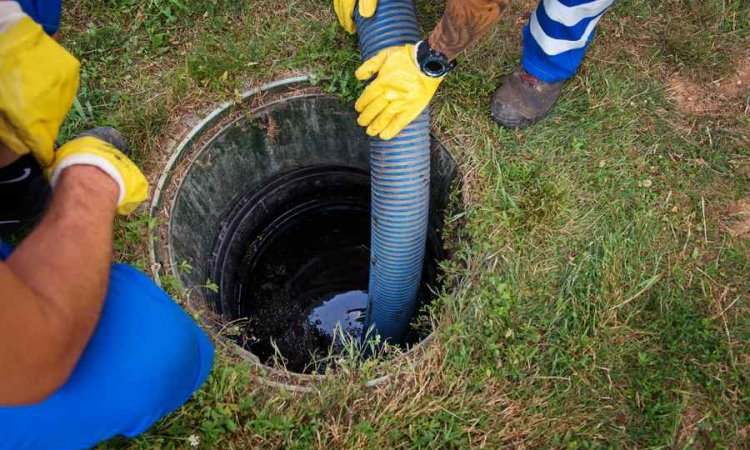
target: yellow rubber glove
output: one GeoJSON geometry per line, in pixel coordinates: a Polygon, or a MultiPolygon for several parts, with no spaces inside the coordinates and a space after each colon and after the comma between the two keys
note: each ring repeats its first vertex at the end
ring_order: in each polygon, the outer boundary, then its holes
{"type": "MultiPolygon", "coordinates": [[[[357,0],[333,0],[334,8],[340,24],[348,33],[353,34],[356,32],[356,24],[354,18],[354,12],[357,4],[357,0]]],[[[372,17],[377,9],[378,0],[359,0],[359,11],[361,16],[367,18],[372,17]]]]}
{"type": "Polygon", "coordinates": [[[356,111],[360,113],[357,123],[367,128],[366,133],[371,136],[378,136],[384,140],[392,139],[414,120],[428,105],[442,81],[443,77],[435,78],[425,75],[416,64],[414,45],[408,44],[403,46],[387,48],[360,66],[354,75],[360,80],[365,81],[377,73],[377,77],[365,90],[355,104],[356,111]]]}
{"type": "Polygon", "coordinates": [[[149,185],[145,177],[137,166],[126,156],[112,145],[100,139],[89,136],[84,136],[73,140],[65,144],[56,152],[54,163],[47,169],[46,173],[52,186],[55,186],[63,170],[74,165],[87,165],[97,167],[112,177],[120,188],[117,212],[122,215],[127,215],[137,208],[147,197],[149,185]]]}
{"type": "Polygon", "coordinates": [[[33,153],[41,165],[46,167],[53,163],[54,156],[54,143],[57,138],[59,129],[72,104],[79,87],[79,61],[43,32],[43,28],[25,16],[0,35],[0,140],[14,152],[20,154],[33,153]]]}

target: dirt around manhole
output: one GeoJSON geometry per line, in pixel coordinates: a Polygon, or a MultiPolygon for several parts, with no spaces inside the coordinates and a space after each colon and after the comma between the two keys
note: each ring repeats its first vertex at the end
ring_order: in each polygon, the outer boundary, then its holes
{"type": "Polygon", "coordinates": [[[687,448],[685,447],[693,444],[697,430],[697,425],[701,419],[701,414],[696,409],[688,408],[683,411],[679,428],[675,437],[673,448],[678,449],[687,448]]]}
{"type": "Polygon", "coordinates": [[[726,231],[731,235],[735,237],[745,237],[750,238],[750,197],[729,204],[726,209],[726,212],[723,216],[722,223],[726,231]]]}
{"type": "Polygon", "coordinates": [[[738,109],[745,114],[750,114],[750,108],[747,97],[750,93],[750,54],[746,54],[738,63],[736,72],[732,75],[706,84],[700,84],[676,73],[670,76],[668,80],[668,90],[670,98],[674,101],[679,111],[684,113],[697,114],[736,113],[738,109]]]}

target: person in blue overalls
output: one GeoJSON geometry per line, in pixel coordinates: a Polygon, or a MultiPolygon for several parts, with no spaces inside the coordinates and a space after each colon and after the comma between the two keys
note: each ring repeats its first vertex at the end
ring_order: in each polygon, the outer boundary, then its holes
{"type": "MultiPolygon", "coordinates": [[[[359,121],[369,135],[387,139],[392,138],[417,117],[429,103],[444,77],[456,66],[455,57],[470,45],[478,41],[499,18],[511,0],[447,0],[445,13],[429,37],[416,44],[387,48],[363,64],[355,73],[358,79],[365,81],[375,76],[355,105],[360,114],[359,121]]],[[[523,31],[524,43],[520,67],[505,78],[492,97],[490,107],[491,116],[498,124],[513,128],[522,128],[537,122],[548,115],[559,96],[564,82],[575,74],[593,37],[596,25],[616,0],[541,0],[523,31]]],[[[332,0],[339,20],[345,30],[351,33],[355,32],[354,12],[357,6],[362,17],[370,17],[378,10],[378,0],[332,0]]]]}
{"type": "Polygon", "coordinates": [[[130,213],[147,198],[148,184],[140,170],[124,153],[124,139],[112,128],[93,129],[55,149],[59,128],[74,99],[79,85],[79,62],[50,37],[58,29],[60,1],[40,0],[0,1],[0,234],[34,223],[41,210],[41,217],[29,235],[14,248],[0,241],[0,449],[84,449],[117,435],[136,436],[185,402],[206,381],[213,364],[213,345],[204,331],[171,298],[142,273],[127,265],[111,263],[114,215],[130,213]]]}

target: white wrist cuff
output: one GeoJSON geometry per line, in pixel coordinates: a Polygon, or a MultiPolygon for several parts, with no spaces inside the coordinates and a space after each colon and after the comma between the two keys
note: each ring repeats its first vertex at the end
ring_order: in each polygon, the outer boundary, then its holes
{"type": "Polygon", "coordinates": [[[421,45],[423,45],[424,41],[424,40],[417,42],[414,46],[413,55],[413,59],[415,64],[417,68],[421,71],[421,68],[418,59],[418,51],[421,45]]]}
{"type": "Polygon", "coordinates": [[[26,16],[17,2],[13,1],[0,1],[0,32],[4,32],[26,16]]]}
{"type": "Polygon", "coordinates": [[[93,166],[98,168],[107,174],[118,184],[119,190],[119,195],[117,204],[120,205],[124,199],[125,193],[125,183],[119,171],[110,161],[103,157],[97,155],[81,153],[65,157],[58,165],[55,169],[50,178],[50,185],[54,188],[58,181],[59,177],[63,170],[75,165],[82,165],[93,166]]]}

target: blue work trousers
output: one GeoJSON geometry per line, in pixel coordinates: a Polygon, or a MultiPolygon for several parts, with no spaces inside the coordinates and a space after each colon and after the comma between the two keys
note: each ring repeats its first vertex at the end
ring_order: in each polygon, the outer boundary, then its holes
{"type": "Polygon", "coordinates": [[[531,15],[528,23],[523,32],[524,42],[522,65],[527,72],[546,82],[557,82],[573,77],[581,63],[587,48],[593,38],[596,26],[606,11],[614,4],[616,0],[542,0],[531,15]]]}
{"type": "MultiPolygon", "coordinates": [[[[208,337],[186,312],[144,274],[125,264],[114,264],[111,269],[109,289],[97,327],[69,380],[56,392],[40,404],[17,407],[0,407],[0,449],[25,450],[29,449],[58,450],[86,449],[117,435],[132,437],[144,432],[159,419],[186,402],[208,377],[213,361],[213,347],[208,337]]],[[[0,259],[6,258],[11,248],[0,244],[0,259]]]]}

